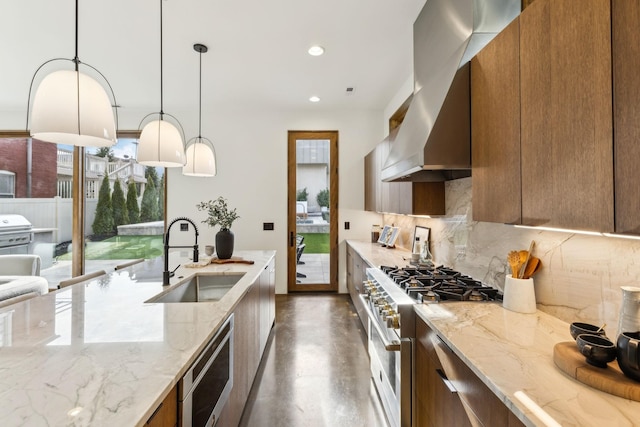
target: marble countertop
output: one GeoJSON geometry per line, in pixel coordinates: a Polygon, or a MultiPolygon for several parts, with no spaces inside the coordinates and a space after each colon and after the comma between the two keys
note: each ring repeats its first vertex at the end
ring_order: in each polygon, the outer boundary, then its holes
{"type": "MultiPolygon", "coordinates": [[[[521,314],[504,309],[500,303],[457,302],[446,304],[416,304],[415,311],[526,426],[635,426],[640,422],[640,403],[618,397],[592,388],[579,382],[560,371],[553,362],[553,348],[556,343],[573,340],[569,332],[569,324],[539,310],[534,314],[521,314]]],[[[387,249],[369,242],[347,241],[371,266],[390,265],[404,266],[410,252],[402,249],[387,249]]]]}
{"type": "MultiPolygon", "coordinates": [[[[0,426],[88,426],[143,425],[159,404],[179,380],[266,265],[275,255],[275,251],[236,251],[233,255],[255,261],[254,265],[240,264],[225,264],[196,268],[179,267],[168,288],[161,284],[162,258],[147,261],[105,276],[0,309],[0,407],[0,426]],[[243,278],[218,302],[181,303],[146,303],[150,298],[175,287],[197,273],[219,274],[245,272],[243,278]]],[[[190,262],[179,253],[172,253],[170,267],[190,262]]]]}

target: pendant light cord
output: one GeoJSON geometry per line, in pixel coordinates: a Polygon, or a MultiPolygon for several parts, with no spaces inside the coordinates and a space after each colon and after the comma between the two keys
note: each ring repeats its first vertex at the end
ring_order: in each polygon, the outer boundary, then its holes
{"type": "Polygon", "coordinates": [[[75,71],[78,72],[79,70],[79,58],[78,54],[79,48],[79,27],[78,8],[79,0],[76,0],[75,3],[75,56],[73,61],[75,64],[75,71]]]}
{"type": "Polygon", "coordinates": [[[163,0],[160,0],[160,99],[161,103],[160,108],[160,118],[162,121],[164,115],[163,106],[163,0]]]}
{"type": "Polygon", "coordinates": [[[202,106],[202,50],[200,50],[199,53],[199,132],[198,137],[201,141],[201,128],[202,106]]]}

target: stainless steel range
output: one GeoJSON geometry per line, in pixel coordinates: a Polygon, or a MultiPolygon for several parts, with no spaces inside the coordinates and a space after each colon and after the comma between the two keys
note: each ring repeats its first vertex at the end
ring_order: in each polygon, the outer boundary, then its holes
{"type": "Polygon", "coordinates": [[[28,246],[33,240],[32,224],[24,217],[20,215],[10,214],[0,215],[0,254],[17,254],[28,253],[28,246]]]}
{"type": "Polygon", "coordinates": [[[474,301],[483,302],[501,300],[502,296],[497,290],[449,268],[429,266],[408,266],[404,268],[381,266],[380,269],[374,268],[367,269],[367,280],[364,284],[364,293],[361,297],[366,308],[368,319],[368,345],[372,377],[391,426],[412,427],[412,388],[413,348],[415,337],[415,314],[413,306],[419,303],[448,303],[458,301],[474,301]]]}

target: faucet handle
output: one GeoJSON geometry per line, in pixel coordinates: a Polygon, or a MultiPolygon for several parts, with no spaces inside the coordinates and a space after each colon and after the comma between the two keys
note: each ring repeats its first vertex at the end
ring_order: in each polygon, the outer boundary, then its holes
{"type": "Polygon", "coordinates": [[[199,260],[199,249],[197,243],[195,246],[194,244],[193,258],[193,262],[198,262],[199,260]]]}

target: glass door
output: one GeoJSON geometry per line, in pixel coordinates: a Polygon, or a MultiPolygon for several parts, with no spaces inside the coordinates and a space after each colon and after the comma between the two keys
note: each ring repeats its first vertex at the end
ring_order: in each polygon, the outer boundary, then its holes
{"type": "Polygon", "coordinates": [[[288,224],[289,249],[288,260],[288,291],[338,291],[337,269],[338,233],[337,202],[338,198],[337,173],[337,153],[338,133],[334,131],[289,131],[288,192],[288,224]]]}

